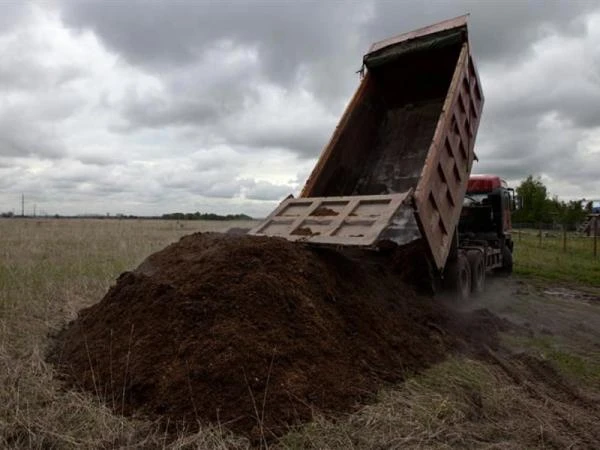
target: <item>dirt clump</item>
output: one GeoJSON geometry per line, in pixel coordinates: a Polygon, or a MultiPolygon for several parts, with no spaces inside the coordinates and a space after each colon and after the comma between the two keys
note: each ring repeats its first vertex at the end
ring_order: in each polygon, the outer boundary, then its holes
{"type": "Polygon", "coordinates": [[[313,236],[321,234],[318,232],[314,232],[308,227],[298,227],[290,234],[294,235],[307,236],[313,236]]]}
{"type": "Polygon", "coordinates": [[[314,248],[274,238],[199,233],[187,236],[150,257],[135,270],[123,273],[100,302],[80,312],[79,317],[58,336],[53,358],[68,384],[95,393],[119,412],[168,419],[170,423],[217,423],[256,440],[278,436],[292,425],[311,420],[313,411],[329,412],[350,411],[371,398],[383,384],[396,381],[439,360],[467,338],[456,333],[452,315],[429,296],[418,295],[397,273],[394,265],[381,260],[349,257],[334,250],[314,248]]]}
{"type": "Polygon", "coordinates": [[[340,214],[336,211],[330,208],[324,207],[323,206],[318,208],[309,215],[314,216],[336,216],[340,214]]]}

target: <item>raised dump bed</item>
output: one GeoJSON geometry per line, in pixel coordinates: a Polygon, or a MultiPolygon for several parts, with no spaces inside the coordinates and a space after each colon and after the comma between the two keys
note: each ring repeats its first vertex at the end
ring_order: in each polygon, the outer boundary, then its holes
{"type": "MultiPolygon", "coordinates": [[[[373,44],[363,60],[367,71],[304,187],[300,199],[288,199],[263,223],[250,233],[279,236],[298,241],[298,224],[310,219],[310,213],[291,221],[281,221],[280,213],[287,210],[294,204],[312,204],[312,198],[325,198],[330,202],[350,202],[349,198],[366,196],[372,201],[380,196],[382,200],[398,194],[402,200],[393,212],[388,206],[381,206],[377,226],[371,226],[368,233],[345,234],[342,241],[336,232],[305,233],[302,240],[323,244],[363,245],[376,246],[385,241],[402,245],[421,236],[425,238],[436,266],[440,269],[444,267],[458,221],[474,157],[473,149],[483,104],[483,98],[477,73],[470,53],[466,15],[373,44]]],[[[343,214],[336,222],[343,231],[353,216],[343,214]]]]}

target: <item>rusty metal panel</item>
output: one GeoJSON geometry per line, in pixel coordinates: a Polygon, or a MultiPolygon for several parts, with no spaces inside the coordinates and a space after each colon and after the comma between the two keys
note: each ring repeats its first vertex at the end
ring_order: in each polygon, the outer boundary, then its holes
{"type": "Polygon", "coordinates": [[[275,211],[264,221],[248,233],[252,235],[260,235],[284,238],[291,241],[299,241],[317,244],[355,246],[377,246],[385,235],[385,241],[403,242],[402,239],[415,239],[405,235],[409,228],[402,220],[412,221],[412,208],[407,202],[412,191],[389,195],[332,197],[292,198],[283,201],[275,211]]]}
{"type": "Polygon", "coordinates": [[[414,196],[417,220],[423,235],[427,241],[433,258],[438,268],[443,269],[449,253],[454,232],[458,221],[474,158],[474,144],[483,106],[483,97],[478,77],[469,52],[468,43],[464,43],[462,47],[449,90],[434,135],[414,196]]]}

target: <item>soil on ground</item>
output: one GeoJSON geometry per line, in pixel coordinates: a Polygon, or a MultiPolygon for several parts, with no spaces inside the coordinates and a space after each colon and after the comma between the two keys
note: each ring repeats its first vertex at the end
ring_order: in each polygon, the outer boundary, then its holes
{"type": "MultiPolygon", "coordinates": [[[[369,256],[315,248],[274,238],[199,233],[185,237],[150,257],[134,271],[124,273],[100,302],[85,310],[58,336],[54,358],[68,384],[94,393],[121,413],[168,419],[170,423],[216,423],[256,440],[280,435],[293,425],[311,420],[314,411],[328,413],[352,410],[372,398],[382,385],[398,381],[436,362],[455,349],[496,345],[495,332],[507,324],[483,309],[458,317],[429,295],[419,294],[406,277],[415,278],[428,268],[404,253],[369,256]]],[[[416,251],[414,246],[402,251],[416,251]]]]}

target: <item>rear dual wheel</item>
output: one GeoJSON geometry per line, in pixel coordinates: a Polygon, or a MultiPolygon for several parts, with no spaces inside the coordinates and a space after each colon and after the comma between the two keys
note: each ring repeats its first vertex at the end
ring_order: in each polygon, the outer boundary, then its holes
{"type": "Polygon", "coordinates": [[[447,292],[455,296],[458,301],[465,301],[468,299],[471,292],[471,272],[468,259],[465,254],[461,252],[458,254],[456,258],[449,262],[445,272],[444,283],[447,292]]]}
{"type": "Polygon", "coordinates": [[[510,275],[513,270],[513,258],[512,251],[509,245],[507,243],[502,249],[502,266],[500,272],[506,275],[510,275]]]}
{"type": "Polygon", "coordinates": [[[444,279],[444,284],[446,289],[450,294],[455,296],[458,301],[467,301],[472,292],[476,296],[484,292],[485,284],[485,262],[482,252],[477,250],[473,250],[466,253],[460,252],[454,260],[449,262],[444,279]]]}
{"type": "Polygon", "coordinates": [[[467,257],[469,262],[471,273],[471,287],[473,295],[478,295],[482,294],[485,288],[485,284],[486,270],[484,256],[482,252],[477,250],[472,250],[467,253],[467,257]]]}

